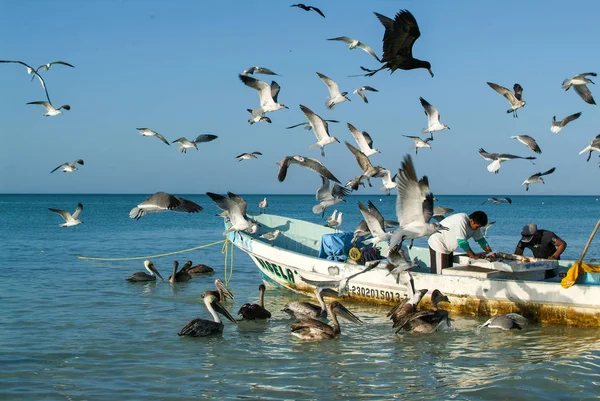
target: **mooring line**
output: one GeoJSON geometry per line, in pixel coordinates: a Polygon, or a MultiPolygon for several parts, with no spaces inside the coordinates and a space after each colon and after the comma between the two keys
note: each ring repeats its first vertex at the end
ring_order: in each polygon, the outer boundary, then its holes
{"type": "Polygon", "coordinates": [[[153,255],[140,256],[132,257],[112,258],[94,257],[89,257],[78,255],[78,259],[86,260],[103,261],[118,261],[135,260],[144,259],[157,258],[176,254],[188,252],[196,250],[222,243],[228,240],[221,240],[215,242],[187,249],[165,253],[153,255]]]}

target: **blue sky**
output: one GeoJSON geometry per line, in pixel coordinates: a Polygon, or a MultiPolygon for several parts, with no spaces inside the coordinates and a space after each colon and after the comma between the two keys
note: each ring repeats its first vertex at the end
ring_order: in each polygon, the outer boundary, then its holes
{"type": "MultiPolygon", "coordinates": [[[[598,194],[600,181],[596,153],[588,164],[579,152],[598,134],[599,107],[586,104],[572,91],[562,91],[561,81],[582,72],[599,71],[600,59],[597,50],[599,4],[591,1],[578,2],[576,11],[563,1],[529,2],[312,1],[326,16],[289,7],[293,2],[276,0],[252,2],[224,1],[209,2],[125,1],[116,2],[32,1],[2,3],[0,17],[1,59],[21,60],[35,66],[62,59],[76,68],[57,66],[43,73],[54,105],[71,104],[72,110],[55,117],[43,117],[43,107],[24,104],[45,98],[38,81],[31,82],[22,65],[0,64],[0,193],[153,193],[161,190],[177,194],[232,191],[238,193],[314,193],[320,184],[318,175],[293,165],[285,182],[278,182],[276,161],[293,154],[318,158],[343,182],[359,174],[359,167],[342,141],[354,142],[345,123],[369,132],[382,153],[371,157],[372,162],[396,172],[405,153],[412,152],[418,175],[428,175],[435,194],[527,194],[521,183],[530,175],[556,166],[557,170],[542,184],[532,185],[528,194],[598,194]],[[362,40],[381,56],[384,29],[372,12],[376,11],[391,18],[403,7],[414,13],[421,31],[412,54],[432,64],[434,79],[424,70],[380,72],[373,77],[348,77],[361,72],[359,66],[378,68],[378,63],[366,53],[325,39],[344,35],[362,40]],[[247,108],[258,107],[258,93],[240,83],[237,74],[253,64],[269,68],[283,75],[274,79],[282,86],[279,101],[290,108],[269,114],[274,123],[249,125],[247,108]],[[308,147],[317,141],[311,131],[283,128],[305,120],[298,106],[302,103],[324,118],[341,120],[340,124],[330,124],[330,133],[343,143],[326,146],[326,158],[308,147]],[[427,122],[418,97],[422,96],[436,107],[451,129],[434,134],[431,150],[409,151],[412,141],[401,135],[418,135],[427,122]],[[533,152],[509,136],[521,134],[535,137],[543,151],[534,164],[519,160],[504,163],[498,175],[489,173],[477,150],[531,156],[533,152]],[[330,111],[324,106],[327,89],[315,72],[319,71],[338,82],[341,90],[350,92],[362,85],[374,86],[379,93],[367,93],[370,103],[364,104],[357,95],[330,111]],[[149,127],[171,140],[211,132],[220,138],[184,154],[152,137],[141,137],[135,127],[149,127]],[[488,80],[509,88],[520,82],[527,105],[519,111],[519,119],[505,113],[509,102],[486,85],[488,80]],[[558,134],[550,133],[551,116],[559,118],[581,111],[583,115],[558,134]],[[81,158],[86,162],[76,173],[49,172],[59,164],[81,158]],[[259,159],[239,162],[234,157],[253,150],[264,153],[259,159]]],[[[362,194],[379,193],[380,179],[375,179],[373,188],[361,189],[362,194]]],[[[593,94],[600,103],[600,87],[590,85],[593,94]]],[[[258,74],[257,78],[270,82],[272,77],[258,74]]]]}

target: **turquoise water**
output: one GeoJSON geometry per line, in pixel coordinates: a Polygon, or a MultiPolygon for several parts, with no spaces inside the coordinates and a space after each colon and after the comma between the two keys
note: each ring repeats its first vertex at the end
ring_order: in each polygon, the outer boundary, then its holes
{"type": "MultiPolygon", "coordinates": [[[[222,220],[214,215],[219,211],[205,195],[187,195],[206,209],[197,215],[170,213],[147,215],[137,222],[128,218],[128,211],[148,195],[0,195],[0,258],[3,262],[0,284],[0,398],[13,400],[196,399],[330,400],[389,399],[592,399],[600,392],[600,330],[547,325],[518,332],[477,332],[476,327],[485,319],[454,315],[456,331],[426,336],[396,336],[385,314],[389,307],[350,305],[351,310],[365,322],[360,326],[342,320],[342,335],[337,341],[304,342],[290,335],[291,320],[280,310],[288,301],[308,299],[284,290],[268,289],[264,301],[274,317],[265,323],[243,322],[237,325],[226,321],[223,336],[202,339],[178,338],[177,333],[191,318],[209,318],[199,294],[213,287],[212,280],[223,277],[224,259],[219,245],[183,254],[152,259],[165,278],[169,275],[174,258],[208,264],[216,270],[213,275],[174,285],[165,282],[133,284],[125,280],[131,273],[143,270],[142,260],[94,262],[80,260],[75,256],[128,257],[157,254],[190,248],[222,239],[222,220]],[[59,228],[62,218],[46,209],[51,207],[73,211],[78,201],[83,203],[82,226],[59,228]]],[[[551,229],[569,243],[564,258],[577,258],[600,215],[600,202],[594,197],[512,197],[513,205],[481,204],[485,196],[439,196],[439,205],[467,212],[482,208],[496,224],[487,233],[493,249],[511,253],[524,223],[535,222],[542,228],[551,229]]],[[[259,274],[248,256],[238,250],[235,254],[233,274],[229,285],[237,298],[225,306],[235,314],[244,302],[258,302],[259,274]]],[[[315,196],[269,196],[269,212],[317,222],[322,220],[310,212],[315,196]]],[[[395,196],[352,196],[337,209],[344,212],[343,229],[353,230],[360,218],[356,202],[373,200],[387,219],[394,216],[395,196]]],[[[600,258],[600,248],[596,239],[588,252],[588,258],[600,258]]],[[[263,196],[246,196],[252,211],[263,196]]]]}

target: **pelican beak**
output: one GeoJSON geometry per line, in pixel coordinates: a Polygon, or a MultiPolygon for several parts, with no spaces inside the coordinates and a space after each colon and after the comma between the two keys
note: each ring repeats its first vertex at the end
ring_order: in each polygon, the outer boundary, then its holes
{"type": "Polygon", "coordinates": [[[346,308],[340,303],[338,303],[334,308],[339,316],[357,324],[362,324],[363,322],[355,315],[346,308]]]}
{"type": "Polygon", "coordinates": [[[227,318],[232,322],[237,324],[237,322],[235,318],[216,300],[214,301],[213,301],[212,305],[217,312],[221,314],[227,318]]]}
{"type": "Polygon", "coordinates": [[[215,279],[215,284],[218,290],[219,290],[225,294],[227,296],[232,299],[234,299],[234,296],[225,284],[219,279],[217,279],[216,281],[215,279]]]}
{"type": "Polygon", "coordinates": [[[150,269],[160,277],[163,282],[164,280],[164,279],[157,269],[154,265],[155,264],[151,264],[150,267],[150,269]]]}
{"type": "Polygon", "coordinates": [[[433,79],[434,75],[434,74],[431,69],[428,69],[428,71],[433,79]]]}

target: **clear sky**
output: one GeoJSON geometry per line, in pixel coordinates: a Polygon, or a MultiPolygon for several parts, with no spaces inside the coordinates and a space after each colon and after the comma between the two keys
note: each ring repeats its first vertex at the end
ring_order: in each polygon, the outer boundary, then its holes
{"type": "MultiPolygon", "coordinates": [[[[41,86],[20,65],[0,63],[0,193],[148,193],[164,191],[176,194],[232,191],[238,193],[315,193],[321,179],[314,173],[293,165],[283,183],[278,182],[276,161],[293,154],[318,158],[344,183],[361,172],[343,141],[355,144],[345,123],[369,132],[381,153],[371,157],[372,162],[396,172],[405,153],[412,152],[418,175],[428,175],[433,194],[527,194],[521,183],[530,175],[556,166],[544,185],[532,185],[528,194],[599,194],[600,178],[597,153],[588,164],[579,152],[599,133],[600,109],[583,101],[572,89],[565,93],[560,83],[578,73],[600,71],[600,54],[598,50],[600,3],[593,1],[567,2],[483,1],[315,1],[307,3],[319,7],[327,18],[290,6],[294,1],[59,1],[4,1],[0,7],[1,59],[20,60],[34,66],[61,59],[76,67],[55,66],[43,72],[54,106],[68,104],[73,108],[56,117],[43,117],[43,107],[25,103],[45,99],[41,86]],[[344,43],[325,40],[336,36],[348,36],[369,44],[381,57],[383,28],[373,11],[392,18],[404,7],[416,17],[422,34],[413,47],[414,57],[431,62],[434,79],[424,70],[380,72],[373,77],[348,77],[360,73],[359,65],[374,69],[380,65],[361,49],[349,51],[344,43]],[[267,67],[283,76],[255,75],[268,83],[274,78],[281,86],[279,101],[290,108],[270,113],[273,123],[249,125],[247,108],[258,107],[258,94],[238,79],[239,72],[253,65],[267,67]],[[305,105],[324,118],[341,120],[341,124],[330,124],[330,133],[342,142],[327,146],[324,159],[318,149],[308,149],[316,140],[312,131],[283,128],[306,120],[298,105],[305,105]],[[535,137],[543,151],[534,164],[521,160],[504,162],[499,174],[489,173],[477,149],[526,156],[535,154],[509,136],[521,134],[535,137]],[[427,121],[419,101],[420,95],[440,110],[441,120],[452,128],[435,134],[431,149],[409,150],[413,141],[401,135],[419,135],[427,121]],[[172,141],[180,137],[193,138],[202,133],[214,133],[219,138],[184,154],[152,137],[141,137],[135,127],[149,127],[172,141]],[[527,105],[519,111],[519,119],[507,114],[508,102],[486,85],[487,80],[509,88],[520,82],[527,105]],[[315,72],[330,76],[353,99],[329,110],[324,106],[327,89],[315,72]],[[584,114],[556,135],[549,131],[553,114],[560,119],[579,110],[584,114]],[[76,173],[51,172],[57,165],[81,158],[86,162],[76,173]],[[368,105],[351,92],[362,84],[378,88],[378,93],[368,92],[368,105]],[[258,160],[236,161],[235,155],[256,150],[264,154],[258,160]]],[[[381,179],[373,179],[374,188],[360,189],[361,194],[379,193],[381,179]]],[[[600,86],[589,85],[599,103],[600,86]]]]}

